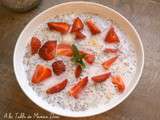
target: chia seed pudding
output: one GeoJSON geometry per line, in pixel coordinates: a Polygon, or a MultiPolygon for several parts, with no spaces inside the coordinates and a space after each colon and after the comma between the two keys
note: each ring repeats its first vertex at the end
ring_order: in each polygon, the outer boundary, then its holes
{"type": "Polygon", "coordinates": [[[39,96],[53,106],[56,106],[73,111],[83,111],[95,108],[101,105],[107,105],[114,97],[118,97],[123,93],[120,93],[112,82],[112,77],[109,78],[105,81],[101,83],[95,84],[90,78],[94,76],[98,75],[107,71],[109,71],[113,74],[111,75],[118,74],[124,77],[125,90],[135,74],[136,68],[136,54],[134,48],[132,44],[128,39],[125,32],[120,28],[118,26],[114,21],[105,19],[97,15],[87,13],[79,14],[70,13],[68,14],[60,15],[46,21],[39,26],[37,28],[34,32],[33,36],[37,37],[44,43],[49,40],[57,40],[57,44],[63,42],[70,44],[75,44],[78,48],[78,49],[93,53],[95,55],[95,59],[94,64],[90,65],[86,63],[86,67],[81,74],[80,78],[87,76],[89,80],[87,85],[80,94],[78,100],[73,97],[69,96],[68,92],[71,87],[78,81],[74,74],[75,66],[70,57],[62,56],[57,56],[52,60],[46,61],[40,58],[38,54],[31,55],[30,40],[26,48],[26,52],[24,56],[24,61],[23,61],[27,76],[28,83],[37,94],[39,96]],[[68,32],[68,33],[63,35],[56,31],[52,31],[48,29],[47,23],[52,21],[53,22],[66,22],[71,25],[76,17],[78,17],[84,22],[91,18],[95,23],[101,29],[101,33],[96,35],[92,35],[88,28],[86,24],[84,24],[84,29],[83,27],[82,33],[86,35],[85,40],[78,41],[74,40],[74,35],[68,32]],[[42,64],[52,69],[52,63],[58,60],[62,60],[65,64],[66,68],[65,72],[58,76],[53,73],[51,77],[44,81],[38,84],[33,84],[31,81],[35,68],[37,64],[42,64]],[[101,64],[106,60],[115,56],[114,54],[107,54],[103,52],[103,49],[108,48],[106,47],[113,48],[119,48],[119,53],[118,58],[115,63],[111,67],[111,68],[107,70],[103,68],[101,64]],[[104,42],[105,36],[107,32],[112,24],[113,24],[116,33],[120,41],[118,44],[107,44],[104,42]],[[48,95],[45,90],[49,88],[55,84],[59,82],[64,79],[68,79],[68,82],[65,88],[61,91],[57,93],[48,95]]]}

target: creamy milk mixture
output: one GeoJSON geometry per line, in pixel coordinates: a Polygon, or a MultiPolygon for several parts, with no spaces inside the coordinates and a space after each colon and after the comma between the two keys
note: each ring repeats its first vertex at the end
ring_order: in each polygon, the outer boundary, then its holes
{"type": "MultiPolygon", "coordinates": [[[[92,65],[88,65],[84,70],[81,75],[82,78],[88,75],[89,79],[93,76],[104,73],[106,70],[100,65],[104,61],[115,56],[114,54],[107,54],[103,52],[103,49],[108,47],[115,48],[120,48],[120,53],[119,57],[115,63],[114,63],[109,70],[113,74],[119,74],[123,76],[126,89],[133,77],[135,73],[136,67],[136,54],[134,49],[132,45],[129,41],[124,32],[114,23],[115,30],[120,40],[120,44],[106,44],[104,41],[105,36],[111,25],[113,21],[101,18],[97,15],[89,14],[74,14],[70,13],[72,14],[67,14],[54,17],[56,18],[51,19],[40,25],[34,33],[33,37],[34,36],[38,37],[43,43],[49,40],[57,40],[58,43],[63,42],[69,43],[73,43],[81,50],[88,52],[94,53],[96,57],[95,61],[92,65]],[[46,23],[50,21],[63,21],[72,24],[75,17],[79,17],[85,23],[85,21],[91,18],[95,21],[96,25],[101,29],[102,33],[92,36],[89,30],[86,25],[84,27],[83,32],[86,36],[86,39],[81,41],[75,41],[72,34],[68,33],[62,36],[59,32],[54,31],[50,31],[46,23]]],[[[78,81],[75,77],[74,73],[75,65],[71,62],[69,57],[58,56],[54,59],[50,61],[45,61],[40,58],[38,54],[31,55],[30,45],[28,45],[26,49],[26,53],[24,57],[24,64],[26,71],[28,79],[28,84],[32,87],[34,91],[51,105],[60,107],[64,109],[68,109],[74,111],[83,111],[89,109],[98,107],[100,105],[107,105],[114,97],[118,97],[121,93],[118,92],[112,83],[110,78],[103,82],[96,85],[90,79],[85,89],[80,93],[78,100],[68,95],[69,89],[78,81]],[[66,66],[66,71],[58,77],[53,72],[53,76],[47,80],[38,84],[32,84],[31,81],[33,73],[37,64],[43,64],[51,68],[52,63],[57,60],[62,60],[66,66]],[[46,89],[50,88],[56,83],[58,83],[64,79],[68,79],[69,81],[65,89],[58,93],[53,94],[49,95],[46,94],[46,89]]]]}

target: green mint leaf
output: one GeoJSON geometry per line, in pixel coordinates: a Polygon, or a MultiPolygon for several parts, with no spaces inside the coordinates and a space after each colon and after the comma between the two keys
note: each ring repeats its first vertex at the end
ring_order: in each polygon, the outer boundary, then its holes
{"type": "Polygon", "coordinates": [[[72,47],[74,56],[78,56],[79,54],[78,48],[73,44],[72,47]]]}
{"type": "Polygon", "coordinates": [[[85,54],[80,54],[80,53],[77,47],[73,44],[72,46],[73,54],[73,58],[72,56],[71,61],[75,63],[76,64],[82,65],[80,66],[83,68],[85,68],[85,63],[84,65],[83,59],[85,56],[85,54]]]}

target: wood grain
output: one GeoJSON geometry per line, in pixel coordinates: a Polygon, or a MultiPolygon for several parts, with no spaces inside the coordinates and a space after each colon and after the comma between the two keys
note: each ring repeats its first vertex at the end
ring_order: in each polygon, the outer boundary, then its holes
{"type": "MultiPolygon", "coordinates": [[[[158,0],[89,0],[91,1],[100,3],[110,7],[116,10],[126,17],[135,27],[138,31],[142,39],[144,45],[145,55],[145,64],[142,76],[140,81],[138,85],[131,95],[122,103],[113,109],[109,111],[102,114],[87,118],[83,118],[83,120],[156,120],[160,120],[160,1],[158,0]]],[[[13,52],[15,44],[20,33],[27,23],[35,16],[44,10],[56,4],[68,1],[69,0],[43,0],[40,6],[34,10],[26,13],[15,13],[4,8],[0,5],[0,83],[0,119],[4,120],[4,113],[9,112],[13,114],[19,112],[23,112],[27,114],[39,113],[41,115],[50,115],[50,114],[36,105],[24,95],[17,82],[14,74],[12,61],[13,57],[13,52]]],[[[73,118],[58,117],[59,119],[66,120],[72,120],[73,118]]],[[[80,117],[79,120],[82,120],[80,117]]]]}

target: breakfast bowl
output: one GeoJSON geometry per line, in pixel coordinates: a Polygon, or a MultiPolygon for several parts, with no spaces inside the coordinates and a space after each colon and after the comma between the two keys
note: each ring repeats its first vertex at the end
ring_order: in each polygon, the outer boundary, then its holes
{"type": "Polygon", "coordinates": [[[96,3],[88,2],[67,2],[52,7],[39,14],[29,22],[21,33],[17,41],[14,52],[13,65],[14,63],[14,70],[18,83],[25,94],[37,105],[49,112],[68,117],[84,117],[91,116],[105,112],[113,108],[122,102],[133,91],[137,84],[142,73],[144,61],[144,55],[143,46],[139,35],[131,23],[124,17],[113,9],[96,3]],[[72,44],[72,48],[76,51],[75,44],[73,48],[73,44],[74,42],[79,49],[93,52],[95,55],[95,63],[85,58],[85,57],[90,55],[85,52],[79,51],[79,56],[84,58],[83,64],[79,63],[80,67],[86,71],[82,73],[81,78],[76,79],[71,75],[73,68],[71,67],[75,64],[70,63],[70,61],[75,61],[76,57],[75,52],[71,55],[68,52],[66,57],[56,57],[61,54],[64,49],[61,52],[57,44],[62,44],[59,42],[63,42],[66,44],[72,44]],[[52,56],[55,51],[48,55],[45,51],[47,46],[56,46],[56,55],[52,56]],[[73,30],[74,26],[70,27],[72,23],[73,19],[80,21],[78,25],[82,25],[83,20],[83,27],[73,30]],[[30,46],[30,40],[39,41],[39,51],[31,49],[36,47],[34,46],[30,46]],[[119,54],[112,58],[112,62],[118,59],[118,62],[113,64],[111,67],[104,60],[116,55],[114,54],[119,54]],[[101,81],[97,78],[96,73],[99,77],[100,72],[105,72],[107,72],[101,81]],[[41,69],[48,73],[39,74],[39,71],[34,73],[34,69],[41,69]],[[121,81],[121,79],[117,73],[122,75],[125,80],[117,84],[115,80],[121,81]],[[46,76],[51,78],[40,83],[40,79],[46,77],[46,76]],[[49,86],[49,88],[56,83],[57,86],[45,91],[49,86]],[[75,91],[81,92],[77,98],[77,93],[75,96],[75,91]],[[55,66],[61,67],[61,70],[55,69],[55,66]],[[58,27],[55,27],[55,21],[58,22],[58,27]],[[47,67],[36,64],[45,64],[47,67]],[[80,84],[85,79],[86,83],[80,84]],[[64,81],[60,82],[60,79],[65,79],[64,81]],[[104,50],[102,49],[107,46],[108,48],[104,50]],[[84,91],[80,90],[85,86],[84,91]],[[80,31],[83,35],[79,35],[80,31]],[[72,56],[72,59],[67,57],[72,56]],[[83,79],[84,76],[89,76],[83,79]],[[94,22],[88,20],[92,19],[94,22]],[[79,40],[72,40],[77,38],[79,40]],[[69,25],[65,23],[67,21],[69,25]],[[99,29],[95,26],[99,26],[99,29]],[[71,32],[67,32],[71,29],[71,32]],[[50,71],[52,67],[53,71],[50,71]],[[61,83],[62,87],[59,87],[61,83]],[[52,43],[51,45],[47,43],[52,43]],[[84,62],[86,66],[84,67],[84,62]]]}

